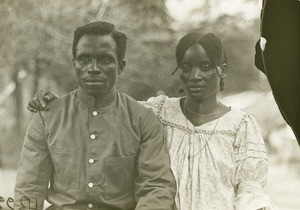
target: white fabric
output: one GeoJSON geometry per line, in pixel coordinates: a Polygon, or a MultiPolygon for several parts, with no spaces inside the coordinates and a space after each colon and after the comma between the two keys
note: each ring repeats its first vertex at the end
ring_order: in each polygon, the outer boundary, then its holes
{"type": "Polygon", "coordinates": [[[265,46],[267,42],[267,41],[264,37],[260,37],[260,42],[259,42],[261,50],[264,51],[265,50],[265,46]]]}
{"type": "Polygon", "coordinates": [[[179,210],[212,210],[233,209],[252,210],[264,207],[269,207],[266,209],[276,209],[271,207],[271,202],[268,197],[263,191],[263,187],[266,183],[268,169],[267,164],[267,159],[265,146],[258,127],[254,118],[242,111],[238,110],[232,110],[218,119],[200,126],[195,126],[186,119],[181,110],[180,105],[179,98],[169,98],[165,96],[152,97],[147,102],[141,102],[146,106],[152,108],[159,119],[164,126],[165,132],[167,132],[167,140],[171,161],[171,168],[174,174],[177,184],[176,205],[179,210]]]}

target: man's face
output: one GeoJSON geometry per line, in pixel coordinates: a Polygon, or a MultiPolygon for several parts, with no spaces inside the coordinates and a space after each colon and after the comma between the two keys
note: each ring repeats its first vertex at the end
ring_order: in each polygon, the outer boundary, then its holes
{"type": "Polygon", "coordinates": [[[79,84],[86,92],[88,95],[95,96],[103,96],[109,93],[111,89],[115,84],[117,76],[122,70],[119,66],[117,54],[117,48],[115,40],[109,35],[83,35],[80,39],[77,45],[76,50],[76,56],[74,59],[74,66],[79,84]]]}

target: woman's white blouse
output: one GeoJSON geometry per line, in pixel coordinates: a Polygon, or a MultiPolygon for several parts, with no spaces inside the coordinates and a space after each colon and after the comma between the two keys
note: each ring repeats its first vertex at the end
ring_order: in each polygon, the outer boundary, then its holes
{"type": "Polygon", "coordinates": [[[175,200],[178,210],[228,210],[232,209],[251,210],[267,207],[271,209],[271,202],[268,197],[263,191],[263,186],[265,186],[268,171],[266,150],[265,145],[256,122],[252,116],[240,110],[232,110],[221,117],[217,119],[200,126],[194,126],[183,114],[180,107],[180,98],[169,98],[166,96],[153,97],[142,103],[146,106],[152,108],[162,124],[167,134],[167,140],[171,161],[171,168],[177,182],[177,192],[175,200]]]}

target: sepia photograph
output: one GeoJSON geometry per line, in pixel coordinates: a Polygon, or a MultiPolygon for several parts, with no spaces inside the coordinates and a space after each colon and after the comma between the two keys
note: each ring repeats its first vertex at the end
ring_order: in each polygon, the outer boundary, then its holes
{"type": "Polygon", "coordinates": [[[0,209],[11,210],[81,210],[85,209],[110,210],[300,210],[300,6],[300,0],[50,0],[0,0],[0,209]]]}

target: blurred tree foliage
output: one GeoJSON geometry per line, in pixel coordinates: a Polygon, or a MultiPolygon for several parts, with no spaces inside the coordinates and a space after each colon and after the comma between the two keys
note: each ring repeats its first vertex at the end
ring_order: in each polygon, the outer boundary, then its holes
{"type": "Polygon", "coordinates": [[[163,90],[168,96],[176,96],[180,95],[181,84],[177,73],[171,77],[171,72],[176,66],[174,53],[177,41],[184,33],[194,31],[203,32],[213,31],[222,37],[227,48],[230,60],[230,67],[229,77],[226,81],[225,86],[226,92],[233,92],[253,88],[260,88],[253,80],[258,79],[258,73],[254,69],[253,61],[255,40],[258,36],[258,21],[254,21],[244,24],[239,16],[222,16],[215,20],[202,21],[192,25],[184,24],[175,33],[171,26],[173,19],[169,16],[164,0],[89,0],[82,1],[62,0],[40,1],[36,0],[0,0],[0,25],[1,29],[0,36],[1,43],[0,56],[0,117],[6,121],[0,127],[0,131],[3,135],[0,142],[6,153],[15,152],[19,153],[19,149],[15,149],[14,145],[20,146],[24,135],[24,131],[31,115],[26,109],[27,102],[39,88],[50,89],[61,95],[76,88],[77,84],[73,68],[71,48],[74,30],[79,26],[89,22],[101,20],[114,23],[117,29],[126,33],[128,37],[127,60],[127,65],[117,84],[118,88],[139,100],[144,100],[156,94],[158,90],[163,90]],[[4,142],[11,146],[3,147],[4,142]]]}

